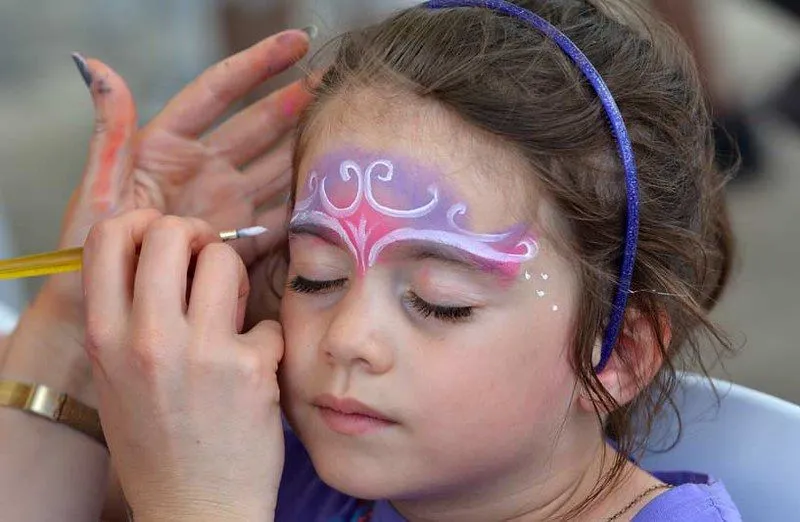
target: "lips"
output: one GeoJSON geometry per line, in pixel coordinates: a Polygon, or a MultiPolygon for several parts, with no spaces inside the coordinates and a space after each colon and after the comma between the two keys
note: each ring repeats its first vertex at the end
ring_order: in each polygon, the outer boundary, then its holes
{"type": "Polygon", "coordinates": [[[331,430],[344,435],[362,435],[382,430],[398,423],[380,412],[363,404],[359,401],[349,398],[339,398],[328,394],[317,397],[314,403],[323,421],[331,430]]]}
{"type": "Polygon", "coordinates": [[[350,398],[338,398],[329,394],[325,394],[318,397],[314,402],[315,406],[332,410],[335,412],[348,415],[356,415],[368,417],[385,422],[394,423],[394,421],[375,409],[371,408],[357,400],[350,398]]]}

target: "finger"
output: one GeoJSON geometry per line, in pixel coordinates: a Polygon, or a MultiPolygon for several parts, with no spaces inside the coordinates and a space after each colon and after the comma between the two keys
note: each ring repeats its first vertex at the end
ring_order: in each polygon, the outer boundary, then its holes
{"type": "Polygon", "coordinates": [[[239,255],[228,245],[219,243],[206,246],[198,256],[192,287],[188,311],[189,321],[212,331],[227,333],[240,331],[244,321],[244,314],[250,287],[247,271],[239,255]]]}
{"type": "Polygon", "coordinates": [[[148,126],[159,127],[171,132],[188,136],[197,136],[204,132],[215,120],[221,116],[231,103],[240,98],[269,78],[285,70],[307,54],[309,43],[308,34],[301,30],[288,30],[272,36],[239,53],[224,60],[209,68],[170,101],[163,111],[148,126]]]}
{"type": "Polygon", "coordinates": [[[95,113],[95,124],[87,162],[80,187],[82,204],[87,206],[95,218],[108,216],[120,207],[124,197],[128,197],[128,183],[132,170],[132,140],[137,128],[136,107],[131,93],[123,79],[114,71],[102,62],[92,59],[87,60],[76,53],[73,57],[91,92],[95,113]]]}
{"type": "Polygon", "coordinates": [[[232,245],[241,257],[247,267],[255,260],[271,250],[286,239],[287,235],[288,207],[288,201],[265,211],[257,217],[255,224],[267,228],[268,232],[255,237],[244,240],[237,241],[232,245]]]}
{"type": "Polygon", "coordinates": [[[207,244],[219,241],[219,237],[207,223],[198,219],[167,216],[151,223],[144,237],[134,283],[133,313],[139,325],[170,324],[182,320],[186,309],[186,295],[188,275],[192,255],[197,253],[207,244]]]}
{"type": "Polygon", "coordinates": [[[292,142],[287,140],[278,147],[252,163],[244,172],[244,176],[240,176],[240,183],[243,191],[253,203],[257,207],[267,203],[278,195],[288,193],[292,176],[292,142]]]}
{"type": "Polygon", "coordinates": [[[314,99],[302,80],[293,83],[271,94],[235,115],[210,134],[204,141],[207,145],[235,165],[241,166],[262,154],[287,134],[296,124],[299,113],[314,99]]]}
{"type": "Polygon", "coordinates": [[[275,372],[277,370],[278,364],[282,358],[284,353],[284,344],[282,328],[278,322],[269,320],[258,322],[252,329],[238,337],[244,344],[257,350],[263,354],[268,354],[273,359],[275,372]]]}
{"type": "Polygon", "coordinates": [[[137,260],[137,252],[147,229],[151,223],[160,217],[160,213],[153,209],[145,209],[101,222],[92,228],[84,245],[82,273],[85,297],[87,324],[87,350],[96,352],[97,348],[107,348],[120,338],[127,324],[133,296],[133,283],[137,260]]]}

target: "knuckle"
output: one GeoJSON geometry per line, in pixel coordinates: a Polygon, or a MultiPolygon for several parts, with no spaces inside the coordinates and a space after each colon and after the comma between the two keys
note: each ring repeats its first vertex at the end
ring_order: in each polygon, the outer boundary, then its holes
{"type": "Polygon", "coordinates": [[[173,236],[177,239],[188,240],[191,233],[187,220],[174,216],[162,216],[152,222],[148,228],[148,234],[164,234],[173,236]]]}
{"type": "Polygon", "coordinates": [[[245,350],[242,354],[239,361],[239,373],[248,381],[258,380],[262,374],[264,367],[262,359],[258,354],[250,350],[245,350]]]}
{"type": "Polygon", "coordinates": [[[137,217],[139,219],[146,221],[152,221],[157,219],[163,217],[163,215],[158,209],[154,208],[147,208],[143,209],[140,209],[133,212],[137,217]]]}
{"type": "Polygon", "coordinates": [[[241,259],[231,246],[223,243],[210,243],[203,248],[199,256],[203,261],[220,267],[237,269],[239,264],[242,263],[241,259]]]}
{"type": "Polygon", "coordinates": [[[146,376],[151,376],[156,374],[163,361],[163,356],[158,348],[163,334],[160,329],[143,327],[139,329],[138,334],[132,337],[127,351],[131,362],[140,374],[146,376]]]}
{"type": "Polygon", "coordinates": [[[225,102],[230,101],[234,98],[234,88],[228,80],[230,76],[230,71],[234,63],[232,58],[228,58],[216,64],[209,67],[201,77],[201,83],[210,96],[215,99],[225,102]]]}
{"type": "Polygon", "coordinates": [[[261,354],[270,354],[270,359],[273,360],[275,365],[281,360],[284,352],[284,343],[281,325],[276,321],[262,321],[246,334],[245,337],[252,349],[261,354]]]}
{"type": "Polygon", "coordinates": [[[181,231],[187,228],[187,219],[171,215],[167,215],[162,217],[155,221],[152,225],[154,228],[158,228],[166,230],[172,230],[181,231]]]}
{"type": "Polygon", "coordinates": [[[115,333],[108,323],[101,318],[91,317],[87,317],[86,321],[85,344],[85,349],[88,356],[94,360],[98,360],[104,351],[117,341],[115,333]]]}
{"type": "Polygon", "coordinates": [[[115,235],[119,229],[119,223],[117,219],[107,219],[94,224],[91,228],[86,238],[85,246],[92,247],[96,245],[104,243],[107,240],[115,235]]]}
{"type": "Polygon", "coordinates": [[[282,326],[276,321],[265,321],[262,323],[262,327],[266,336],[272,339],[279,340],[282,342],[283,337],[282,326]]]}
{"type": "Polygon", "coordinates": [[[161,214],[157,209],[143,209],[130,212],[120,216],[103,220],[96,223],[91,227],[87,236],[84,246],[90,249],[120,236],[129,236],[131,228],[134,223],[155,221],[161,214]]]}
{"type": "Polygon", "coordinates": [[[277,400],[279,392],[277,381],[277,364],[273,364],[269,358],[258,352],[253,350],[243,350],[239,358],[238,371],[238,378],[249,387],[269,400],[277,400]]]}

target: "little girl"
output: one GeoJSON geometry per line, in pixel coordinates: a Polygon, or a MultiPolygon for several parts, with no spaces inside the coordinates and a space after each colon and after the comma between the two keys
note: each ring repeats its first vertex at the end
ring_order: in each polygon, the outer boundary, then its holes
{"type": "Polygon", "coordinates": [[[738,520],[738,515],[721,484],[703,477],[688,485],[642,471],[625,459],[635,451],[631,416],[661,407],[682,350],[694,351],[698,327],[716,335],[705,315],[724,285],[729,263],[729,232],[699,83],[686,57],[633,7],[610,1],[604,9],[583,1],[482,2],[442,1],[410,9],[376,26],[346,34],[300,127],[295,154],[296,196],[290,227],[289,289],[281,302],[286,350],[280,375],[284,409],[296,435],[287,437],[287,457],[277,511],[278,520],[465,521],[534,520],[738,520]],[[596,69],[571,53],[576,46],[596,69]],[[622,115],[608,109],[612,95],[622,115]],[[636,249],[631,280],[627,262],[636,249]],[[610,92],[595,87],[600,77],[610,92]],[[553,24],[566,38],[539,20],[553,24]]]}
{"type": "MultiPolygon", "coordinates": [[[[667,402],[681,360],[697,355],[699,337],[706,334],[728,349],[707,317],[727,281],[731,239],[700,82],[685,51],[637,7],[620,1],[543,0],[518,2],[441,0],[410,8],[377,25],[343,35],[331,65],[314,87],[316,99],[300,120],[294,155],[292,210],[288,225],[288,277],[281,301],[282,344],[276,324],[263,322],[241,335],[247,286],[243,266],[203,223],[140,211],[107,221],[89,234],[85,260],[88,338],[105,434],[136,520],[161,520],[165,512],[199,515],[174,499],[194,497],[218,521],[227,513],[272,516],[281,521],[531,521],[536,520],[735,521],[741,519],[721,483],[698,474],[649,474],[631,461],[646,440],[648,421],[667,402]],[[288,427],[281,445],[277,387],[288,427]],[[217,493],[237,483],[235,500],[217,493]],[[191,251],[199,254],[187,281],[191,251]]],[[[251,271],[253,303],[269,301],[273,283],[268,259],[251,271]]],[[[267,316],[256,304],[248,309],[248,323],[267,316]]]]}

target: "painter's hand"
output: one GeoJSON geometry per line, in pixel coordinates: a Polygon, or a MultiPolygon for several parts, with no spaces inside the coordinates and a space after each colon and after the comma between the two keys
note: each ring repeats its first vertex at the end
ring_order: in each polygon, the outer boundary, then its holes
{"type": "Polygon", "coordinates": [[[230,246],[220,243],[209,224],[194,218],[162,217],[156,210],[139,210],[101,223],[92,229],[85,246],[84,266],[87,312],[87,352],[91,360],[103,428],[122,486],[137,521],[160,520],[272,520],[283,463],[283,438],[276,371],[283,352],[283,339],[278,323],[263,321],[245,334],[240,334],[249,283],[244,264],[230,246]]]}
{"type": "MultiPolygon", "coordinates": [[[[211,67],[176,95],[154,119],[141,129],[137,127],[135,103],[123,79],[101,61],[75,57],[90,88],[95,108],[95,129],[83,178],[72,198],[65,221],[61,242],[62,247],[81,245],[90,227],[99,220],[138,208],[154,208],[166,214],[200,217],[219,230],[260,224],[272,231],[254,240],[235,245],[246,264],[263,255],[283,239],[287,209],[280,198],[288,192],[291,174],[291,134],[298,114],[312,99],[306,88],[299,81],[275,92],[212,128],[234,102],[248,94],[266,80],[291,66],[308,51],[309,36],[299,29],[277,34],[211,67]],[[277,199],[279,203],[262,212],[256,211],[260,206],[277,199]]],[[[71,274],[51,278],[57,292],[80,308],[81,293],[77,278],[71,274]]]]}

